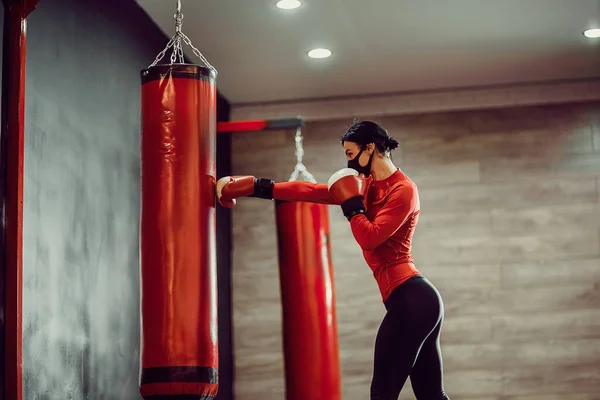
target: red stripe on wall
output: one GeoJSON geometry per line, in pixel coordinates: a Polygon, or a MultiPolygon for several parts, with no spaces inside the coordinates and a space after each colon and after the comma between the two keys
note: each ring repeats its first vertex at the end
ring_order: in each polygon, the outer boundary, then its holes
{"type": "Polygon", "coordinates": [[[223,122],[219,122],[217,125],[217,133],[243,132],[260,131],[266,129],[269,121],[261,120],[249,120],[247,121],[223,122]]]}

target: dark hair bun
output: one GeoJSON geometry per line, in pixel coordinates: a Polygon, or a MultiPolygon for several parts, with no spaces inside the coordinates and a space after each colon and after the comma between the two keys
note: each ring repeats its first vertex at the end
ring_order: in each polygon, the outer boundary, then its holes
{"type": "Polygon", "coordinates": [[[399,146],[399,142],[394,138],[390,136],[388,136],[387,141],[387,149],[391,151],[392,151],[398,148],[399,146]]]}
{"type": "Polygon", "coordinates": [[[357,143],[362,148],[370,143],[374,143],[379,152],[383,153],[391,151],[399,147],[399,142],[388,134],[386,130],[375,122],[355,120],[341,138],[342,143],[346,141],[357,143]]]}

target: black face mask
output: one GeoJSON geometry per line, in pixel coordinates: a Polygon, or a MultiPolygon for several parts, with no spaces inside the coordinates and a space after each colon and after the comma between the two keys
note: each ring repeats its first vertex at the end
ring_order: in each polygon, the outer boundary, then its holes
{"type": "Polygon", "coordinates": [[[360,174],[362,174],[369,178],[371,169],[373,154],[375,153],[372,153],[366,166],[361,166],[359,162],[359,159],[364,150],[361,150],[353,159],[349,160],[348,159],[347,167],[355,170],[360,174]]]}

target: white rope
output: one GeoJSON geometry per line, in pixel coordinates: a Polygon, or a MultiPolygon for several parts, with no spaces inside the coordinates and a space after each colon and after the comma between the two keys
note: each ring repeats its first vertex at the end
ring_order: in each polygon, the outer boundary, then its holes
{"type": "Polygon", "coordinates": [[[203,55],[192,43],[188,36],[182,33],[183,17],[181,0],[177,0],[177,7],[175,15],[174,13],[175,25],[175,34],[169,41],[166,46],[157,56],[153,63],[148,67],[152,67],[158,64],[165,56],[171,47],[173,50],[170,58],[171,64],[175,64],[177,62],[183,64],[185,60],[182,42],[191,48],[193,52],[206,66],[217,74],[217,70],[213,67],[203,55]]]}

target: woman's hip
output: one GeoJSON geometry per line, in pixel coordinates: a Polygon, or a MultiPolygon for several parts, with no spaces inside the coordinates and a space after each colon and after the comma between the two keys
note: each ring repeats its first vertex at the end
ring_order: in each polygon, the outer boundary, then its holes
{"type": "Polygon", "coordinates": [[[419,274],[409,278],[395,288],[389,295],[384,303],[388,310],[394,309],[407,312],[430,311],[427,313],[433,313],[443,315],[443,301],[440,293],[436,287],[426,278],[423,275],[419,274]]]}

